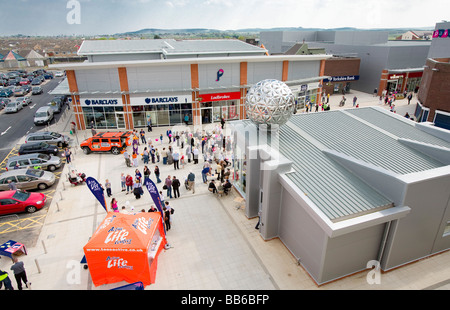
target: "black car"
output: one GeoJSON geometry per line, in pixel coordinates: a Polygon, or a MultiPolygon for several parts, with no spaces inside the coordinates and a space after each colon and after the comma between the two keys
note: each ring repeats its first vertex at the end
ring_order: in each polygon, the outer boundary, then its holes
{"type": "Polygon", "coordinates": [[[31,91],[31,86],[29,85],[25,85],[21,86],[22,90],[23,88],[27,94],[31,91]]]}
{"type": "Polygon", "coordinates": [[[33,86],[32,89],[32,95],[36,95],[44,93],[43,92],[43,90],[41,86],[33,86]]]}
{"type": "Polygon", "coordinates": [[[40,85],[41,84],[41,80],[38,78],[34,78],[31,83],[31,85],[40,85]]]}
{"type": "Polygon", "coordinates": [[[37,142],[33,143],[28,143],[22,144],[18,152],[19,156],[20,155],[35,153],[43,153],[45,154],[57,156],[59,153],[58,147],[54,146],[56,145],[51,145],[45,142],[37,142]]]}

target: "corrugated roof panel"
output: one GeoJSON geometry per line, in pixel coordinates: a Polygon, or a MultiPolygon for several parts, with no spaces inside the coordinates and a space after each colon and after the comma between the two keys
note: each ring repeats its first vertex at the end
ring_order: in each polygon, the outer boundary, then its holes
{"type": "Polygon", "coordinates": [[[398,137],[426,143],[444,147],[450,148],[450,142],[445,141],[434,136],[421,130],[415,129],[413,120],[409,123],[400,120],[374,108],[365,108],[363,109],[348,109],[347,112],[373,124],[373,125],[386,130],[398,137]]]}
{"type": "Polygon", "coordinates": [[[395,139],[387,135],[372,127],[367,125],[348,115],[339,111],[324,112],[295,115],[291,118],[291,122],[310,135],[328,148],[393,172],[400,174],[404,174],[423,171],[443,166],[443,164],[412,149],[400,143],[395,139]]]}
{"type": "Polygon", "coordinates": [[[282,126],[280,129],[280,153],[284,156],[292,160],[295,172],[286,174],[288,178],[297,185],[300,190],[307,195],[322,212],[333,221],[357,215],[361,213],[367,213],[392,204],[392,202],[383,196],[347,170],[335,162],[331,160],[315,146],[288,126],[282,126]]]}

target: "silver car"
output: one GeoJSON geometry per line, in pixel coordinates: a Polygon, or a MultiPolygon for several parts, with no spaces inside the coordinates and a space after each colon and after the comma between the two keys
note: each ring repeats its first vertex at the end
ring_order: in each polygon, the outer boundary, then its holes
{"type": "Polygon", "coordinates": [[[10,182],[14,182],[17,188],[18,189],[27,190],[31,190],[36,189],[43,190],[53,185],[56,179],[55,175],[51,172],[45,171],[38,169],[17,169],[8,171],[0,175],[0,191],[10,190],[10,182]]]}
{"type": "Polygon", "coordinates": [[[45,169],[49,171],[54,171],[61,167],[62,163],[60,157],[39,153],[33,153],[31,154],[21,155],[12,157],[8,159],[6,166],[6,170],[10,171],[16,169],[32,168],[36,168],[45,169]]]}
{"type": "Polygon", "coordinates": [[[5,109],[5,113],[14,113],[18,112],[18,111],[23,109],[23,105],[22,102],[12,102],[8,103],[5,109]]]}
{"type": "Polygon", "coordinates": [[[48,132],[37,132],[29,134],[26,136],[25,143],[32,142],[47,142],[45,143],[56,145],[60,147],[64,147],[68,145],[70,141],[70,137],[54,132],[50,132],[46,131],[48,132]]]}
{"type": "Polygon", "coordinates": [[[22,102],[23,107],[24,106],[28,106],[31,102],[32,104],[32,100],[31,98],[26,96],[27,97],[20,97],[16,98],[16,100],[14,101],[22,102]]]}

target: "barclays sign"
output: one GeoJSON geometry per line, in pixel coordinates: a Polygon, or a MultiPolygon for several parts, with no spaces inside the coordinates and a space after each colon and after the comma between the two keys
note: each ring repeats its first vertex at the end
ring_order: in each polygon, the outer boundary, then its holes
{"type": "Polygon", "coordinates": [[[81,99],[81,106],[86,106],[84,107],[91,106],[113,106],[121,104],[121,100],[120,99],[112,98],[105,99],[97,98],[92,98],[94,99],[88,98],[90,99],[81,99]]]}
{"type": "Polygon", "coordinates": [[[144,97],[137,97],[131,96],[130,99],[130,104],[133,106],[158,105],[156,104],[174,104],[191,103],[192,101],[192,94],[188,94],[190,95],[175,95],[144,97]]]}

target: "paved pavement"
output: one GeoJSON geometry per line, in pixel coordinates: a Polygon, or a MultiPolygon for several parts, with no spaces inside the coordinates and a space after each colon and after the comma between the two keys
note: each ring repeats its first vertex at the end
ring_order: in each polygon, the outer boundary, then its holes
{"type": "MultiPolygon", "coordinates": [[[[164,250],[159,257],[156,283],[146,287],[147,290],[345,290],[450,289],[450,251],[414,262],[400,268],[381,274],[379,284],[368,284],[370,269],[318,287],[278,238],[264,242],[255,228],[257,218],[247,219],[238,201],[239,195],[233,191],[229,196],[217,197],[207,191],[206,185],[201,182],[202,159],[198,165],[188,164],[184,168],[175,171],[173,166],[165,166],[160,163],[161,177],[176,175],[182,182],[191,169],[196,173],[196,191],[194,195],[182,186],[180,199],[169,199],[171,206],[176,209],[173,219],[172,228],[167,235],[171,248],[164,250]]],[[[127,284],[123,282],[95,287],[90,278],[89,271],[82,268],[83,247],[105,216],[105,212],[86,186],[71,186],[65,178],[70,166],[65,165],[57,190],[61,194],[55,195],[50,206],[38,212],[47,214],[38,239],[33,245],[27,245],[28,255],[22,257],[33,290],[106,290],[127,284]]],[[[152,202],[148,194],[139,200],[120,191],[120,173],[134,174],[135,168],[126,167],[123,157],[110,154],[83,154],[74,139],[73,147],[74,159],[72,166],[103,183],[107,179],[111,180],[113,196],[118,200],[120,206],[125,205],[135,210],[148,209],[152,202]]],[[[330,97],[331,109],[352,108],[351,99],[356,94],[360,106],[379,105],[378,99],[369,94],[353,91],[347,95],[347,106],[338,107],[341,96],[335,95],[330,97]]],[[[406,100],[397,100],[396,105],[397,113],[404,115],[407,111],[413,115],[415,104],[414,98],[408,106],[406,100]]],[[[53,126],[55,131],[68,134],[71,117],[53,126]]],[[[168,128],[154,128],[153,132],[147,134],[147,138],[156,138],[168,128]]],[[[11,263],[10,259],[4,258],[0,260],[0,269],[9,270],[11,263]]],[[[82,131],[77,134],[79,142],[90,135],[90,131],[82,131]]],[[[15,283],[10,270],[10,277],[15,288],[15,283]]],[[[142,171],[143,165],[141,161],[138,168],[142,171]]],[[[154,164],[148,167],[153,171],[154,164]]]]}

